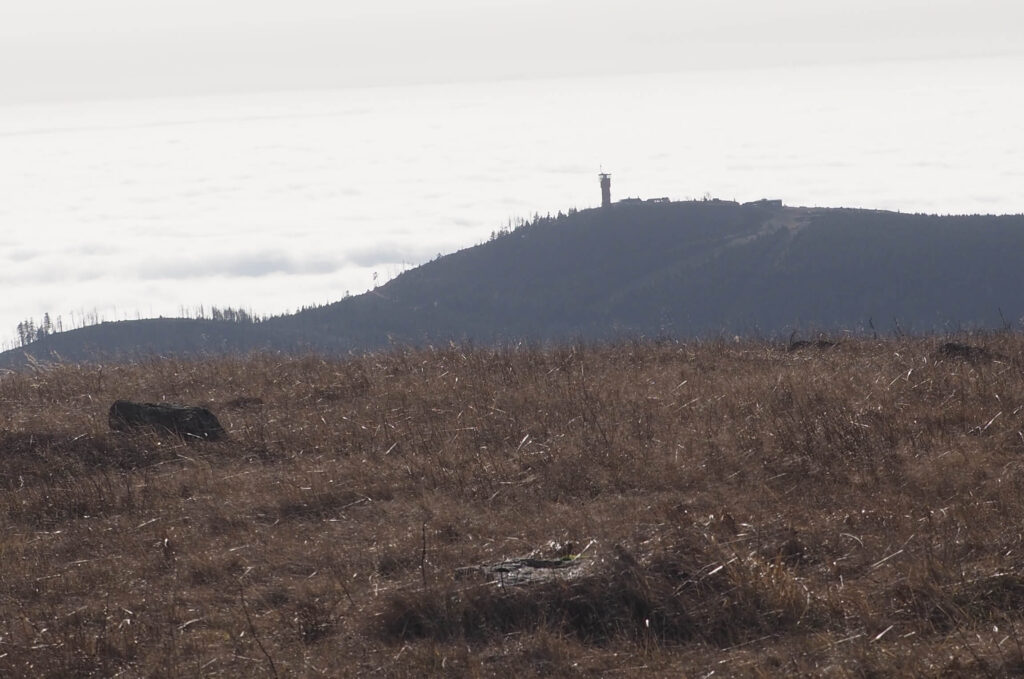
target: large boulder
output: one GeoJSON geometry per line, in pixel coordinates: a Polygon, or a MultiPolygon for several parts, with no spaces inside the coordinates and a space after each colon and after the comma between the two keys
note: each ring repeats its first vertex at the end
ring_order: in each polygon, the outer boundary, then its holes
{"type": "Polygon", "coordinates": [[[110,408],[108,418],[110,428],[116,431],[128,431],[142,427],[149,427],[170,432],[187,439],[217,440],[226,437],[226,433],[216,417],[209,409],[202,407],[167,404],[140,403],[124,400],[116,400],[110,408]]]}

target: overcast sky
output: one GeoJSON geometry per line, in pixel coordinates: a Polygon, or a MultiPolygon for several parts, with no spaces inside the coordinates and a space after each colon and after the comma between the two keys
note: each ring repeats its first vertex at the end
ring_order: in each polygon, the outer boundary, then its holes
{"type": "Polygon", "coordinates": [[[638,0],[629,2],[604,0],[376,0],[372,3],[325,0],[35,0],[5,3],[0,16],[0,101],[161,95],[451,81],[555,75],[605,74],[886,59],[1019,53],[1023,48],[1018,32],[1024,23],[1024,3],[998,0],[638,0]]]}

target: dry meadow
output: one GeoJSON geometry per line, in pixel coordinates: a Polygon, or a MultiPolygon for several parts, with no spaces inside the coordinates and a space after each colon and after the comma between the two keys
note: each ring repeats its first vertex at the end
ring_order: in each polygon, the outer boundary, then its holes
{"type": "Polygon", "coordinates": [[[942,350],[949,338],[848,339],[831,346],[813,343],[795,350],[767,342],[647,342],[539,347],[402,349],[339,360],[266,356],[197,360],[155,359],[128,365],[40,364],[0,378],[0,675],[8,677],[631,676],[1008,676],[1024,673],[1024,336],[1002,333],[959,337],[977,350],[942,350]],[[187,441],[160,431],[112,432],[106,410],[118,398],[207,405],[230,433],[225,441],[187,441]]]}

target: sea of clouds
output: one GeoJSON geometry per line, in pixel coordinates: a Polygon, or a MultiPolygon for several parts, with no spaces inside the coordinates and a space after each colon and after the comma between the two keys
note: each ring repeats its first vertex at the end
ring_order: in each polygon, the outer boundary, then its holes
{"type": "Polygon", "coordinates": [[[1016,84],[1024,59],[1008,58],[930,61],[346,90],[0,106],[0,343],[10,345],[20,320],[61,315],[66,327],[95,312],[104,320],[178,314],[184,308],[227,306],[274,314],[357,294],[435,256],[482,242],[513,219],[599,204],[598,170],[612,172],[614,197],[782,198],[789,205],[847,206],[934,213],[1024,213],[1024,92],[1016,84]]]}

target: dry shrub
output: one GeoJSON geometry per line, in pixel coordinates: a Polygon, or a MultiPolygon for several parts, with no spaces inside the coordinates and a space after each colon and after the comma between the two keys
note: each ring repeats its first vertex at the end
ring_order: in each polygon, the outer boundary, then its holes
{"type": "Polygon", "coordinates": [[[739,644],[766,633],[782,632],[798,626],[809,631],[826,627],[831,613],[827,606],[813,598],[781,561],[768,562],[754,555],[740,556],[723,549],[705,534],[691,530],[646,558],[617,545],[614,556],[592,564],[584,562],[580,576],[534,583],[507,585],[500,580],[466,588],[426,588],[396,593],[390,596],[381,624],[384,637],[392,640],[429,639],[437,641],[467,640],[478,643],[501,638],[511,633],[521,634],[541,627],[588,643],[605,644],[622,639],[641,644],[699,643],[722,647],[739,644]]]}

